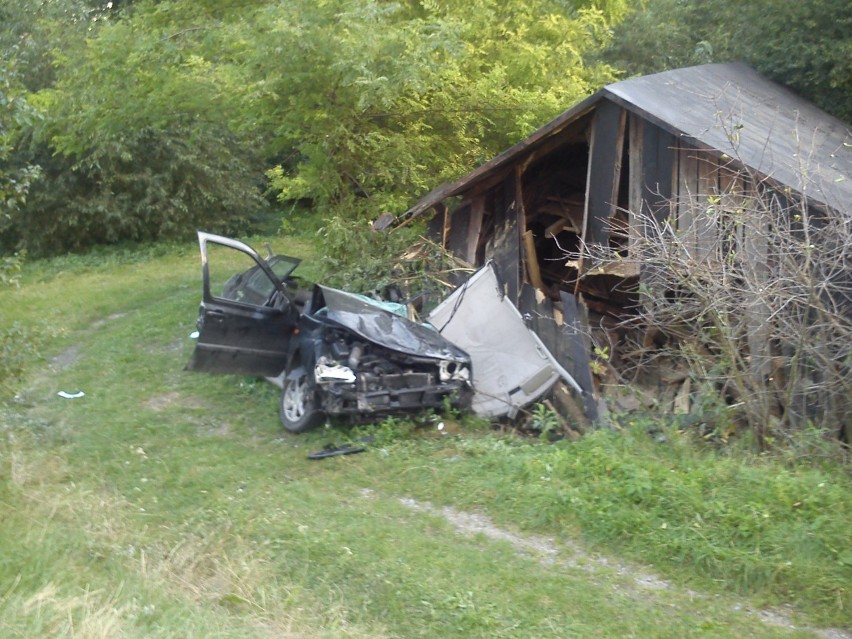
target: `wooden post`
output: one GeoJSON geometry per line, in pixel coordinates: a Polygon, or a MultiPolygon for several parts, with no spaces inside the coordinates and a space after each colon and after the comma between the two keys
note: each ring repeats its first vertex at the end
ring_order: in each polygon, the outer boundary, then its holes
{"type": "Polygon", "coordinates": [[[714,259],[714,249],[717,242],[717,230],[715,226],[713,216],[709,214],[707,210],[711,205],[711,198],[718,198],[718,186],[719,172],[716,160],[706,153],[700,153],[697,158],[699,169],[699,186],[697,204],[699,208],[697,213],[699,217],[696,221],[696,256],[698,260],[714,259]]]}
{"type": "Polygon", "coordinates": [[[526,230],[523,236],[523,241],[525,252],[527,271],[530,283],[536,288],[543,291],[545,287],[542,280],[535,247],[534,238],[532,231],[526,230]]]}
{"type": "Polygon", "coordinates": [[[636,260],[636,247],[642,235],[641,223],[639,217],[644,208],[643,197],[642,170],[643,122],[639,116],[631,113],[629,121],[630,126],[629,131],[628,169],[629,173],[628,204],[629,211],[628,230],[628,257],[636,260]]]}
{"type": "Polygon", "coordinates": [[[689,148],[684,148],[679,151],[679,163],[677,206],[677,228],[682,243],[691,258],[695,258],[698,242],[696,225],[699,187],[699,168],[695,149],[689,148]]]}
{"type": "Polygon", "coordinates": [[[484,195],[478,195],[471,203],[466,245],[464,259],[472,265],[476,265],[476,253],[479,241],[484,214],[484,195]]]}

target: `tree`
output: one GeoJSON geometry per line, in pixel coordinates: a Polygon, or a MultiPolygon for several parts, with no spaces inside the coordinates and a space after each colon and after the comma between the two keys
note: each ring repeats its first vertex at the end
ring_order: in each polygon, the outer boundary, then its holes
{"type": "Polygon", "coordinates": [[[541,0],[530,2],[386,2],[352,0],[327,4],[298,1],[268,7],[262,18],[269,28],[260,35],[251,68],[256,68],[257,119],[270,121],[275,130],[274,149],[283,159],[270,175],[283,200],[310,199],[327,213],[370,218],[384,211],[402,212],[415,197],[447,179],[458,177],[520,139],[612,77],[606,65],[584,66],[581,54],[601,45],[608,37],[606,15],[586,8],[568,16],[560,3],[541,0]]]}
{"type": "Polygon", "coordinates": [[[446,2],[358,0],[269,2],[141,0],[121,3],[90,3],[83,0],[22,0],[1,39],[26,41],[29,99],[45,116],[33,130],[25,149],[31,161],[41,164],[47,177],[10,228],[0,234],[0,246],[25,245],[36,251],[53,252],[103,242],[179,237],[200,226],[225,232],[243,229],[260,206],[266,171],[281,202],[312,204],[323,218],[363,219],[384,211],[402,212],[414,197],[490,158],[613,77],[606,64],[584,65],[583,55],[607,42],[609,20],[623,10],[627,0],[562,0],[446,2]]]}
{"type": "Polygon", "coordinates": [[[3,59],[0,59],[0,231],[11,222],[13,214],[25,203],[32,183],[39,177],[40,171],[39,166],[28,164],[20,164],[15,161],[14,150],[22,130],[33,125],[38,115],[26,98],[24,92],[17,83],[15,77],[13,52],[6,51],[3,59]]]}
{"type": "Polygon", "coordinates": [[[34,132],[29,152],[42,165],[47,179],[32,194],[26,210],[2,237],[7,247],[23,245],[35,252],[48,253],[125,240],[151,240],[190,236],[197,227],[233,232],[246,227],[247,221],[263,204],[258,186],[262,172],[252,136],[237,137],[228,122],[233,116],[232,91],[228,81],[229,65],[212,60],[211,51],[226,50],[218,41],[208,42],[208,32],[219,28],[199,4],[193,16],[170,14],[165,3],[136,3],[132,12],[110,18],[97,14],[98,22],[88,39],[68,43],[65,49],[51,53],[57,73],[52,84],[36,93],[32,99],[46,115],[34,132]]]}

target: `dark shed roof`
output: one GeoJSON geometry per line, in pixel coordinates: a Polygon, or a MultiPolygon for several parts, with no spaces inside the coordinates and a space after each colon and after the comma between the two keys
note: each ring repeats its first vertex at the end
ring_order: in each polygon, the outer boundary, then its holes
{"type": "Polygon", "coordinates": [[[810,198],[839,210],[849,210],[852,203],[852,137],[848,126],[787,89],[766,79],[745,64],[733,63],[696,66],[627,80],[607,87],[601,92],[627,108],[642,115],[675,134],[685,137],[698,147],[726,153],[757,172],[810,198]]]}
{"type": "Polygon", "coordinates": [[[818,108],[789,90],[764,78],[745,64],[731,63],[695,66],[629,79],[608,86],[562,114],[527,138],[455,182],[441,186],[424,197],[409,210],[408,215],[417,215],[446,198],[463,192],[490,174],[563,129],[593,108],[601,99],[609,99],[701,149],[727,155],[775,182],[818,202],[846,212],[852,211],[852,134],[848,125],[818,108]]]}

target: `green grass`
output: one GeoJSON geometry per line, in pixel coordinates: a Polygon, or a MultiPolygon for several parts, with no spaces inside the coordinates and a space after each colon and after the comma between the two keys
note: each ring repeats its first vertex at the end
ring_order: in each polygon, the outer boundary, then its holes
{"type": "MultiPolygon", "coordinates": [[[[28,355],[25,378],[0,416],[0,637],[808,637],[812,633],[765,624],[743,608],[790,601],[798,624],[850,626],[850,479],[845,467],[817,467],[739,453],[723,456],[701,451],[672,429],[663,444],[646,437],[642,423],[618,433],[599,432],[572,444],[550,445],[491,432],[476,423],[447,421],[449,435],[396,420],[354,431],[332,428],[297,437],[283,434],[277,421],[275,388],[253,379],[185,373],[199,297],[199,261],[194,244],[40,262],[26,267],[20,289],[0,290],[0,332],[14,325],[40,328],[39,353],[28,355]],[[518,549],[510,540],[461,533],[439,510],[444,506],[485,515],[520,538],[548,534],[559,552],[555,557],[518,549]],[[571,555],[575,538],[596,551],[646,564],[675,584],[667,589],[645,589],[617,566],[571,555]],[[375,437],[366,454],[311,462],[306,453],[368,431],[375,437]],[[62,400],[58,390],[85,391],[82,399],[62,400]],[[424,506],[414,510],[399,498],[415,499],[424,506]]],[[[310,244],[283,239],[275,249],[310,256],[310,244]]]]}

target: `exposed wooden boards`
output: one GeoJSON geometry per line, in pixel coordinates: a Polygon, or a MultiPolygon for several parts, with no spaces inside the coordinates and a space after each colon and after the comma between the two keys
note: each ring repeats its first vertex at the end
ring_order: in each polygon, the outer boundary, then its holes
{"type": "Polygon", "coordinates": [[[536,151],[541,144],[558,135],[566,127],[572,127],[592,110],[596,102],[600,100],[602,93],[598,92],[563,113],[546,125],[494,158],[475,169],[467,175],[451,183],[441,185],[419,200],[401,217],[399,226],[406,224],[413,218],[425,212],[447,198],[462,194],[469,196],[474,193],[481,193],[495,184],[493,180],[495,175],[504,176],[506,171],[511,171],[514,163],[520,161],[526,153],[536,151]],[[485,188],[480,182],[491,185],[485,188]]]}
{"type": "Polygon", "coordinates": [[[534,147],[518,164],[522,172],[538,161],[563,147],[588,143],[589,137],[589,129],[592,116],[587,114],[564,129],[534,147]]]}
{"type": "Polygon", "coordinates": [[[721,258],[726,260],[729,255],[737,254],[742,246],[744,237],[743,236],[744,222],[743,218],[744,186],[742,176],[728,167],[722,166],[719,170],[719,194],[718,207],[720,212],[719,219],[720,247],[722,251],[721,258]]]}
{"type": "Polygon", "coordinates": [[[442,245],[455,256],[471,264],[475,264],[477,251],[479,245],[485,211],[485,202],[484,197],[478,197],[471,202],[443,215],[442,240],[442,245]]]}
{"type": "Polygon", "coordinates": [[[667,219],[671,213],[675,156],[675,139],[672,134],[645,121],[642,134],[641,177],[643,191],[644,213],[660,221],[667,219]]]}
{"type": "Polygon", "coordinates": [[[613,214],[617,203],[623,145],[625,134],[626,112],[613,102],[605,100],[600,102],[595,112],[592,128],[586,187],[586,205],[584,215],[584,240],[589,244],[607,245],[609,236],[609,221],[613,214]]]}
{"type": "Polygon", "coordinates": [[[627,80],[609,86],[567,111],[525,139],[457,181],[437,188],[417,202],[400,220],[400,225],[450,197],[486,192],[503,179],[513,164],[538,161],[567,140],[576,140],[600,105],[614,101],[639,119],[676,134],[678,141],[691,140],[696,147],[706,148],[717,157],[736,157],[760,175],[800,192],[806,178],[809,196],[840,210],[849,211],[852,201],[852,147],[848,125],[830,116],[788,90],[762,77],[742,63],[690,67],[627,80]],[[806,155],[810,162],[805,176],[801,163],[806,155]]]}
{"type": "Polygon", "coordinates": [[[643,197],[644,193],[641,180],[644,131],[643,132],[644,122],[640,117],[634,114],[629,114],[628,174],[630,178],[628,188],[628,206],[630,213],[628,223],[628,258],[636,259],[637,246],[642,234],[640,219],[636,214],[644,209],[643,197]]]}
{"type": "Polygon", "coordinates": [[[449,230],[445,234],[445,247],[454,255],[462,259],[466,259],[465,257],[468,241],[468,232],[470,213],[470,207],[467,206],[454,210],[449,218],[449,230]]]}
{"type": "Polygon", "coordinates": [[[590,367],[590,355],[588,323],[587,317],[572,295],[561,292],[561,309],[556,308],[551,300],[537,293],[531,285],[523,284],[521,291],[518,307],[527,320],[528,326],[533,330],[556,360],[574,379],[583,391],[582,401],[584,415],[591,421],[598,419],[598,413],[590,367]]]}
{"type": "Polygon", "coordinates": [[[684,247],[690,256],[694,256],[697,244],[697,235],[695,227],[697,216],[696,206],[699,189],[699,171],[697,151],[688,147],[678,149],[677,211],[677,219],[676,228],[684,247]]]}
{"type": "Polygon", "coordinates": [[[699,182],[697,200],[698,217],[695,222],[696,243],[695,254],[697,259],[702,260],[713,258],[717,236],[717,231],[714,217],[709,210],[719,191],[719,179],[718,166],[714,158],[705,153],[698,154],[699,182]]]}
{"type": "Polygon", "coordinates": [[[599,417],[590,365],[590,343],[587,312],[582,304],[578,304],[576,298],[561,290],[560,297],[564,319],[563,335],[567,334],[573,368],[568,369],[578,384],[583,390],[584,411],[589,420],[596,421],[599,417]]]}
{"type": "MultiPolygon", "coordinates": [[[[676,173],[676,158],[675,139],[673,135],[650,122],[644,121],[637,135],[642,150],[636,151],[633,163],[638,165],[638,173],[631,174],[631,179],[640,183],[641,195],[641,204],[639,226],[643,235],[649,233],[647,226],[651,220],[661,223],[671,219],[673,211],[673,192],[676,173]]],[[[641,259],[641,255],[633,255],[640,260],[639,279],[651,288],[658,278],[656,275],[661,265],[641,259]]],[[[653,301],[655,296],[641,293],[639,302],[646,307],[653,301]]]]}
{"type": "Polygon", "coordinates": [[[426,231],[426,236],[442,246],[444,246],[444,228],[446,221],[446,208],[441,205],[435,207],[434,215],[428,220],[426,231]]]}
{"type": "Polygon", "coordinates": [[[465,201],[474,199],[496,188],[514,173],[515,169],[514,166],[504,166],[471,185],[469,189],[458,193],[464,196],[465,201]]]}
{"type": "MultiPolygon", "coordinates": [[[[531,284],[522,284],[518,307],[526,322],[528,327],[538,335],[546,347],[564,367],[565,363],[558,353],[568,345],[559,343],[557,325],[555,321],[552,304],[549,299],[536,290],[531,284]]],[[[571,368],[566,368],[570,372],[571,368]]]]}
{"type": "Polygon", "coordinates": [[[554,222],[545,229],[544,236],[547,238],[552,238],[558,235],[560,232],[567,231],[573,232],[580,236],[581,231],[574,223],[572,219],[565,217],[554,222]]]}
{"type": "Polygon", "coordinates": [[[827,114],[791,91],[766,79],[742,63],[695,66],[627,80],[605,88],[602,92],[648,120],[695,141],[695,146],[711,150],[718,158],[735,157],[758,174],[800,193],[805,179],[808,196],[842,211],[852,210],[852,138],[847,124],[827,114]],[[808,162],[804,173],[802,161],[808,162]]]}
{"type": "Polygon", "coordinates": [[[759,378],[768,375],[771,367],[770,326],[771,311],[761,292],[770,275],[769,256],[769,235],[771,231],[767,217],[749,209],[754,201],[753,185],[738,172],[727,165],[719,168],[719,180],[720,192],[719,205],[723,222],[721,243],[724,260],[734,254],[739,269],[743,269],[743,285],[756,287],[750,291],[743,291],[743,311],[745,319],[749,352],[749,365],[752,375],[759,378]]]}
{"type": "Polygon", "coordinates": [[[493,259],[495,271],[499,280],[504,286],[504,293],[513,302],[517,302],[520,286],[521,242],[521,226],[518,219],[518,207],[516,193],[516,183],[514,175],[504,181],[494,194],[494,235],[489,239],[486,249],[486,259],[493,259]]]}

